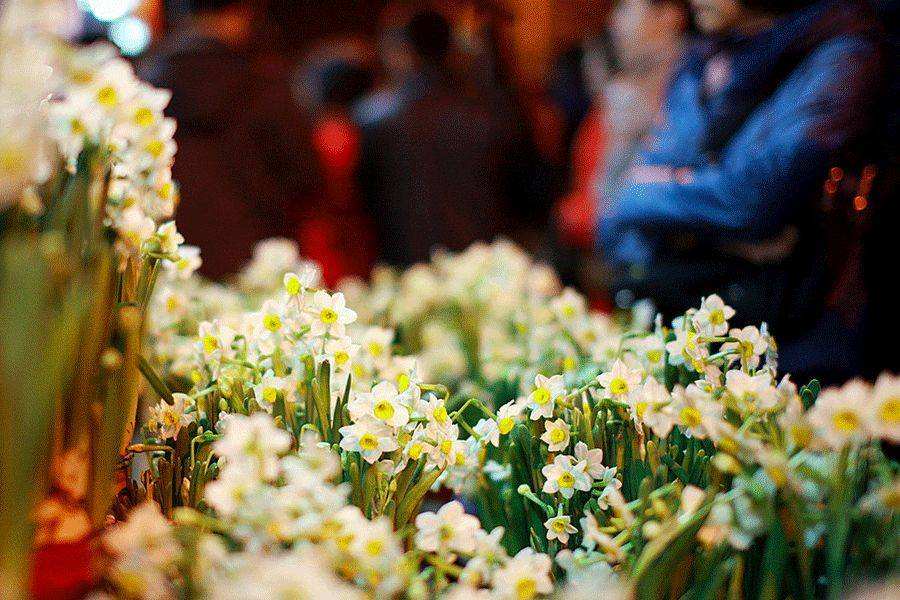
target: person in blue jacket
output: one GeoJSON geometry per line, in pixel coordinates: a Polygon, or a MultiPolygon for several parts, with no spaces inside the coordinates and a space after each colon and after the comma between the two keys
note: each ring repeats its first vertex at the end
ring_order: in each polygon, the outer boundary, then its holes
{"type": "MultiPolygon", "coordinates": [[[[612,287],[624,298],[651,297],[668,317],[698,303],[701,295],[719,292],[747,324],[766,320],[782,343],[782,367],[799,373],[855,374],[860,355],[860,316],[846,309],[847,264],[847,244],[833,246],[833,220],[823,208],[823,184],[831,173],[835,187],[872,146],[867,141],[876,125],[882,69],[879,28],[865,4],[848,0],[691,0],[702,36],[689,47],[675,71],[661,112],[625,182],[601,213],[599,247],[614,274],[612,287]]],[[[838,237],[850,237],[851,226],[842,232],[838,225],[838,237]]]]}

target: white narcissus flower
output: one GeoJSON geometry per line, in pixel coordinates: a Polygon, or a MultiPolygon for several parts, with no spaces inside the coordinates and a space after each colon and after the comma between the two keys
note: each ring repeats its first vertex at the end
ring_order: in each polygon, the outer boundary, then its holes
{"type": "Polygon", "coordinates": [[[598,383],[603,387],[608,398],[623,399],[633,390],[638,386],[643,378],[643,372],[639,369],[631,369],[622,361],[617,359],[609,372],[603,373],[597,377],[598,383]]]}
{"type": "Polygon", "coordinates": [[[156,232],[156,236],[161,252],[165,254],[176,255],[180,246],[184,241],[184,237],[178,232],[174,221],[169,221],[159,226],[156,232]]]}
{"type": "Polygon", "coordinates": [[[499,447],[499,441],[500,431],[497,422],[492,419],[480,419],[473,429],[483,443],[492,445],[495,447],[499,447]]]}
{"type": "Polygon", "coordinates": [[[293,399],[293,381],[289,378],[275,376],[274,372],[269,369],[263,376],[259,383],[253,386],[254,397],[259,407],[271,414],[275,402],[280,392],[286,404],[293,399]]]}
{"type": "Polygon", "coordinates": [[[806,416],[813,427],[819,439],[832,449],[839,450],[848,445],[861,443],[870,437],[869,424],[869,415],[871,408],[870,387],[861,380],[851,380],[839,388],[829,388],[822,391],[806,416]]]}
{"type": "Polygon", "coordinates": [[[342,427],[339,431],[342,437],[340,447],[346,451],[360,453],[364,460],[370,464],[374,463],[386,452],[391,452],[399,448],[392,428],[384,423],[373,418],[365,418],[347,426],[342,427]]]}
{"type": "Polygon", "coordinates": [[[744,369],[754,369],[759,366],[761,358],[769,348],[769,341],[767,337],[762,335],[758,328],[754,326],[747,326],[741,329],[731,329],[728,335],[738,341],[722,343],[721,351],[728,352],[735,351],[744,369]]]}
{"type": "Polygon", "coordinates": [[[545,421],[545,432],[541,435],[540,439],[547,444],[549,452],[558,452],[563,450],[569,445],[570,435],[569,424],[562,419],[557,419],[554,421],[545,421]]]}
{"type": "Polygon", "coordinates": [[[497,413],[497,424],[500,435],[507,435],[513,428],[516,422],[520,416],[523,409],[523,405],[516,401],[512,401],[500,407],[497,413]]]}
{"type": "Polygon", "coordinates": [[[704,372],[704,362],[708,355],[708,347],[704,344],[700,344],[698,340],[699,334],[690,327],[687,319],[681,317],[672,322],[676,338],[665,345],[669,363],[675,366],[683,365],[698,372],[704,372]]]}
{"type": "Polygon", "coordinates": [[[568,499],[572,497],[576,490],[586,491],[590,490],[592,483],[591,478],[586,472],[586,461],[575,462],[573,456],[565,455],[557,455],[552,464],[546,465],[542,468],[542,473],[546,481],[543,486],[543,492],[551,494],[559,493],[564,497],[568,499]]]}
{"type": "Polygon", "coordinates": [[[117,232],[124,250],[137,253],[144,243],[153,236],[156,228],[152,219],[147,216],[139,206],[133,205],[118,213],[113,219],[113,225],[117,232]]]}
{"type": "Polygon", "coordinates": [[[701,302],[700,309],[695,312],[692,319],[696,329],[704,335],[709,336],[722,336],[728,332],[728,320],[734,316],[735,310],[731,307],[726,305],[720,296],[714,294],[704,298],[701,302]]]}
{"type": "Polygon", "coordinates": [[[416,517],[415,524],[418,530],[415,537],[416,546],[423,550],[442,554],[456,552],[467,554],[473,553],[475,549],[475,534],[480,528],[479,520],[475,517],[466,513],[461,503],[454,501],[444,505],[436,512],[423,512],[416,517]]]}
{"type": "Polygon", "coordinates": [[[896,444],[900,444],[900,376],[883,373],[877,379],[873,389],[871,399],[868,403],[868,422],[873,435],[896,444]]]}
{"type": "Polygon", "coordinates": [[[231,357],[233,353],[231,346],[237,334],[233,329],[222,323],[217,320],[212,322],[201,322],[198,329],[198,342],[199,348],[205,358],[210,359],[218,359],[231,357]]]}
{"type": "Polygon", "coordinates": [[[154,424],[154,433],[163,439],[175,438],[182,427],[194,421],[194,415],[185,413],[186,409],[193,406],[193,401],[188,395],[181,393],[173,393],[173,404],[171,405],[162,400],[154,407],[150,408],[150,422],[154,424]]]}
{"type": "Polygon", "coordinates": [[[501,598],[519,600],[530,600],[541,594],[550,594],[553,590],[553,585],[549,575],[552,564],[550,557],[544,554],[536,553],[532,548],[524,548],[503,566],[495,572],[492,581],[495,595],[501,598]]]}
{"type": "Polygon", "coordinates": [[[279,457],[290,448],[291,435],[276,425],[272,417],[265,413],[257,412],[247,416],[231,413],[224,428],[224,435],[214,443],[213,450],[231,464],[244,463],[251,465],[261,478],[268,481],[275,478],[279,471],[279,457]]]}
{"type": "Polygon", "coordinates": [[[316,284],[319,278],[319,272],[311,265],[307,265],[298,273],[290,272],[283,274],[282,283],[285,292],[290,296],[298,296],[316,284]]]}
{"type": "Polygon", "coordinates": [[[584,517],[579,521],[584,535],[583,544],[585,548],[592,550],[598,546],[606,554],[606,558],[612,563],[618,563],[625,559],[625,553],[617,542],[610,536],[600,530],[599,525],[594,515],[586,512],[584,517]]]}
{"type": "Polygon", "coordinates": [[[677,386],[673,392],[673,400],[671,408],[675,423],[679,425],[686,436],[702,439],[709,437],[716,438],[717,434],[723,429],[723,406],[718,402],[711,399],[708,393],[703,391],[696,384],[691,384],[686,388],[677,386]]]}
{"type": "Polygon", "coordinates": [[[548,519],[544,524],[547,531],[546,538],[551,541],[557,540],[565,546],[568,542],[570,535],[579,531],[571,523],[571,517],[567,515],[558,515],[548,519]]]}
{"type": "Polygon", "coordinates": [[[202,265],[202,261],[199,248],[195,246],[185,245],[180,245],[177,251],[177,258],[173,260],[164,262],[164,266],[167,272],[177,279],[184,280],[189,279],[198,268],[202,265]]]}
{"type": "Polygon", "coordinates": [[[394,336],[394,330],[377,327],[370,327],[365,332],[362,339],[361,346],[370,358],[377,360],[389,357],[394,336]]]}
{"type": "Polygon", "coordinates": [[[360,345],[354,344],[351,337],[348,336],[329,338],[325,343],[323,350],[325,358],[329,359],[335,371],[346,371],[350,367],[352,358],[357,354],[360,345]]]}
{"type": "Polygon", "coordinates": [[[674,424],[674,420],[670,405],[671,397],[665,386],[652,377],[647,377],[643,384],[636,389],[628,396],[627,401],[632,412],[633,417],[636,422],[644,424],[651,428],[654,434],[660,437],[667,437],[674,424]]]}
{"type": "Polygon", "coordinates": [[[557,400],[565,396],[566,391],[562,375],[555,375],[549,378],[539,374],[535,378],[535,388],[528,397],[528,403],[527,407],[531,409],[531,420],[537,420],[540,418],[551,418],[557,400]]]}
{"type": "Polygon", "coordinates": [[[571,288],[565,288],[562,293],[551,301],[551,308],[559,320],[564,323],[569,323],[584,315],[586,311],[586,302],[583,296],[571,288]]]}
{"type": "Polygon", "coordinates": [[[344,295],[339,292],[332,295],[322,289],[314,294],[311,306],[308,310],[312,315],[310,334],[314,336],[321,336],[327,334],[335,336],[343,336],[347,325],[355,321],[357,316],[355,311],[346,307],[344,295]]]}
{"type": "Polygon", "coordinates": [[[587,445],[583,442],[578,442],[575,447],[575,457],[580,462],[585,462],[586,466],[585,470],[592,479],[597,480],[602,480],[606,475],[609,469],[603,463],[603,451],[599,448],[589,449],[587,445]]]}
{"type": "Polygon", "coordinates": [[[374,386],[369,393],[358,393],[350,402],[348,407],[352,420],[357,421],[366,417],[370,417],[393,427],[401,427],[407,424],[410,418],[408,409],[401,401],[401,397],[395,385],[387,381],[382,381],[374,386]]]}
{"type": "Polygon", "coordinates": [[[726,387],[729,393],[737,400],[751,410],[767,411],[776,408],[781,397],[777,389],[773,384],[771,375],[767,371],[760,372],[752,376],[738,369],[734,369],[725,373],[726,387]]]}

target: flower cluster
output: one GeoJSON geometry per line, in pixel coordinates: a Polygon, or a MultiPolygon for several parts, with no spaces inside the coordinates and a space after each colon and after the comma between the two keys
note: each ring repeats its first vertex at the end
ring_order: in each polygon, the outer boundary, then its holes
{"type": "Polygon", "coordinates": [[[572,289],[562,289],[553,270],[533,260],[511,242],[498,241],[491,244],[477,243],[462,253],[437,252],[431,263],[416,265],[401,274],[386,268],[375,271],[370,284],[348,279],[340,287],[360,310],[362,323],[391,327],[401,333],[397,343],[403,352],[417,355],[423,370],[439,381],[491,402],[504,383],[533,378],[539,370],[572,371],[585,366],[605,365],[615,347],[620,329],[607,315],[588,311],[586,299],[572,289]]]}
{"type": "Polygon", "coordinates": [[[151,255],[188,266],[195,262],[196,249],[178,252],[183,240],[171,220],[178,201],[177,185],[171,179],[171,166],[176,149],[174,141],[175,122],[162,114],[172,95],[137,80],[128,62],[118,57],[114,47],[102,43],[78,49],[61,44],[54,34],[65,21],[64,10],[51,2],[15,2],[4,8],[2,19],[2,60],[0,64],[0,180],[0,208],[15,204],[32,216],[54,211],[55,190],[78,189],[72,182],[87,178],[83,186],[100,171],[102,219],[116,234],[116,245],[123,267],[127,258],[151,255]]]}
{"type": "MultiPolygon", "coordinates": [[[[625,330],[590,311],[574,291],[523,283],[535,268],[511,245],[478,246],[459,256],[444,255],[399,277],[382,270],[370,288],[344,285],[348,297],[363,301],[359,315],[347,307],[344,296],[315,288],[316,270],[281,273],[301,260],[280,241],[271,274],[280,278],[283,290],[274,299],[264,300],[244,282],[240,301],[250,312],[221,312],[216,320],[200,323],[181,372],[190,372],[190,389],[154,410],[146,441],[179,448],[178,426],[188,431],[198,448],[225,431],[235,414],[269,413],[293,441],[314,428],[340,466],[333,481],[345,484],[348,502],[362,518],[385,521],[414,540],[404,562],[411,575],[395,590],[414,597],[418,581],[449,594],[535,595],[552,591],[552,581],[569,580],[566,590],[576,597],[589,581],[611,581],[610,598],[648,590],[650,597],[690,588],[699,572],[672,583],[650,566],[698,548],[730,570],[758,546],[772,543],[778,527],[797,538],[790,558],[805,566],[803,588],[816,595],[839,576],[821,571],[813,557],[829,533],[824,523],[852,518],[850,527],[868,526],[889,536],[896,509],[897,468],[878,451],[879,441],[897,441],[897,395],[900,379],[885,374],[872,386],[858,382],[820,391],[816,381],[801,388],[777,373],[777,346],[765,326],[732,327],[735,311],[714,294],[667,325],[625,330]],[[441,484],[469,497],[477,507],[478,520],[455,504],[416,516],[423,493],[441,484]],[[428,358],[447,351],[458,340],[463,369],[452,372],[428,358]],[[519,305],[504,305],[503,286],[508,284],[519,305]],[[864,482],[862,495],[845,491],[850,481],[864,482]],[[502,337],[507,350],[495,356],[488,349],[502,337]],[[789,506],[793,521],[785,524],[780,506],[789,506]],[[476,551],[483,538],[492,548],[482,556],[476,551]],[[433,372],[443,384],[424,383],[433,372]]],[[[227,477],[229,458],[214,445],[201,458],[217,457],[226,470],[202,468],[191,483],[208,489],[207,504],[186,502],[227,521],[232,513],[215,498],[242,495],[241,480],[227,477]]],[[[241,539],[264,548],[285,543],[280,519],[265,517],[241,539]]],[[[890,565],[891,550],[880,549],[873,564],[890,565]]],[[[847,556],[860,557],[859,546],[851,546],[847,556]]],[[[275,479],[286,489],[288,478],[279,473],[275,479]]],[[[729,570],[722,581],[741,576],[729,570]]]]}
{"type": "Polygon", "coordinates": [[[210,447],[220,466],[218,478],[206,484],[203,494],[208,511],[179,508],[171,526],[152,502],[133,509],[128,521],[114,527],[105,535],[106,547],[115,560],[107,578],[115,593],[138,598],[168,598],[190,593],[205,597],[257,597],[263,589],[265,595],[311,597],[315,595],[344,598],[415,597],[482,595],[489,598],[528,598],[553,591],[550,558],[527,549],[510,558],[501,544],[503,527],[485,533],[476,517],[466,514],[460,502],[447,503],[435,512],[421,512],[415,519],[416,532],[406,544],[386,516],[367,518],[359,507],[349,503],[352,492],[348,484],[340,482],[341,458],[311,430],[305,432],[296,449],[291,449],[291,436],[262,411],[248,416],[231,414],[220,423],[224,433],[210,447]]]}

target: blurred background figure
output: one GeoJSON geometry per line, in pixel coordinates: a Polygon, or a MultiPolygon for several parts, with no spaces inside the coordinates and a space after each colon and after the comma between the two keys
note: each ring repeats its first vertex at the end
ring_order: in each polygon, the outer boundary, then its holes
{"type": "Polygon", "coordinates": [[[381,38],[381,49],[387,81],[358,111],[363,133],[360,181],[366,202],[375,223],[379,241],[379,258],[393,265],[407,265],[428,259],[436,245],[459,251],[477,240],[489,240],[509,230],[514,211],[511,196],[519,147],[510,121],[493,103],[464,83],[448,65],[453,42],[451,25],[443,14],[428,9],[415,12],[401,26],[387,26],[381,38]]]}
{"type": "Polygon", "coordinates": [[[178,228],[188,240],[203,249],[203,274],[217,278],[236,271],[249,258],[253,244],[266,237],[295,235],[298,215],[311,201],[318,188],[318,169],[310,145],[310,133],[289,90],[287,72],[281,63],[260,52],[266,41],[259,39],[257,27],[262,21],[257,3],[234,0],[188,0],[179,4],[184,13],[175,17],[167,33],[139,63],[140,76],[154,85],[173,90],[168,115],[177,119],[178,158],[172,172],[186,201],[178,207],[178,228]]]}
{"type": "Polygon", "coordinates": [[[800,375],[829,372],[835,380],[860,372],[865,300],[860,282],[859,225],[866,216],[875,170],[863,167],[878,149],[871,136],[884,122],[878,106],[882,77],[879,32],[866,3],[838,1],[692,0],[698,25],[707,37],[691,47],[679,64],[667,94],[659,122],[642,145],[637,160],[600,220],[601,247],[617,275],[613,285],[623,303],[636,296],[651,296],[665,314],[675,314],[695,304],[698,297],[718,291],[746,322],[768,321],[780,342],[782,369],[800,375]],[[853,181],[854,206],[840,204],[839,186],[853,181]],[[823,200],[822,183],[831,180],[823,200]]]}
{"type": "Polygon", "coordinates": [[[141,76],[174,92],[168,114],[178,119],[175,177],[180,184],[179,226],[188,242],[202,247],[205,275],[220,279],[236,271],[259,239],[282,235],[297,240],[303,254],[321,263],[329,286],[350,275],[365,275],[378,260],[402,266],[428,259],[436,246],[457,249],[504,234],[558,268],[564,281],[588,293],[595,308],[626,306],[631,300],[650,296],[667,317],[697,304],[700,296],[720,292],[747,324],[765,319],[781,343],[782,369],[800,375],[830,373],[833,379],[900,365],[891,341],[900,335],[892,289],[898,213],[897,0],[257,0],[78,0],[83,41],[108,38],[136,62],[141,76]]]}
{"type": "Polygon", "coordinates": [[[320,264],[326,284],[333,286],[343,278],[352,276],[365,277],[371,271],[377,252],[373,223],[363,205],[357,178],[361,146],[361,132],[354,118],[354,111],[359,101],[372,91],[374,80],[371,51],[367,44],[357,39],[329,40],[308,56],[301,71],[297,87],[302,104],[311,117],[312,129],[312,144],[322,176],[320,200],[303,213],[295,232],[302,254],[320,264]]]}
{"type": "Polygon", "coordinates": [[[608,204],[610,196],[621,186],[622,178],[634,159],[643,138],[649,131],[658,112],[675,61],[679,57],[693,32],[691,12],[687,0],[622,0],[613,7],[608,28],[584,42],[581,65],[582,77],[591,105],[575,133],[571,149],[570,190],[557,201],[554,213],[561,243],[569,250],[566,259],[571,278],[583,287],[594,287],[595,304],[607,305],[604,290],[597,289],[596,261],[593,251],[597,222],[608,204]]]}

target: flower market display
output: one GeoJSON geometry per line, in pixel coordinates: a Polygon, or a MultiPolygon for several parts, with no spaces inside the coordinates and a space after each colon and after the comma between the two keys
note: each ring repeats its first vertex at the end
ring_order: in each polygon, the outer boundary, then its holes
{"type": "Polygon", "coordinates": [[[170,175],[175,124],[161,115],[169,94],[144,85],[104,46],[71,49],[52,36],[53,4],[22,2],[3,7],[0,35],[0,484],[0,598],[26,597],[46,573],[30,568],[44,546],[89,539],[92,578],[81,592],[95,598],[156,599],[181,598],[841,598],[866,588],[887,597],[898,576],[900,480],[894,445],[900,442],[900,377],[889,374],[828,389],[778,373],[777,345],[764,324],[747,325],[714,293],[668,321],[642,305],[613,316],[590,312],[586,299],[508,241],[476,245],[459,254],[437,252],[432,262],[401,272],[379,268],[369,282],[345,281],[337,291],[322,288],[319,270],[287,239],[262,242],[247,267],[229,283],[209,283],[194,273],[202,261],[199,249],[184,244],[171,219],[179,199],[170,175]]]}

